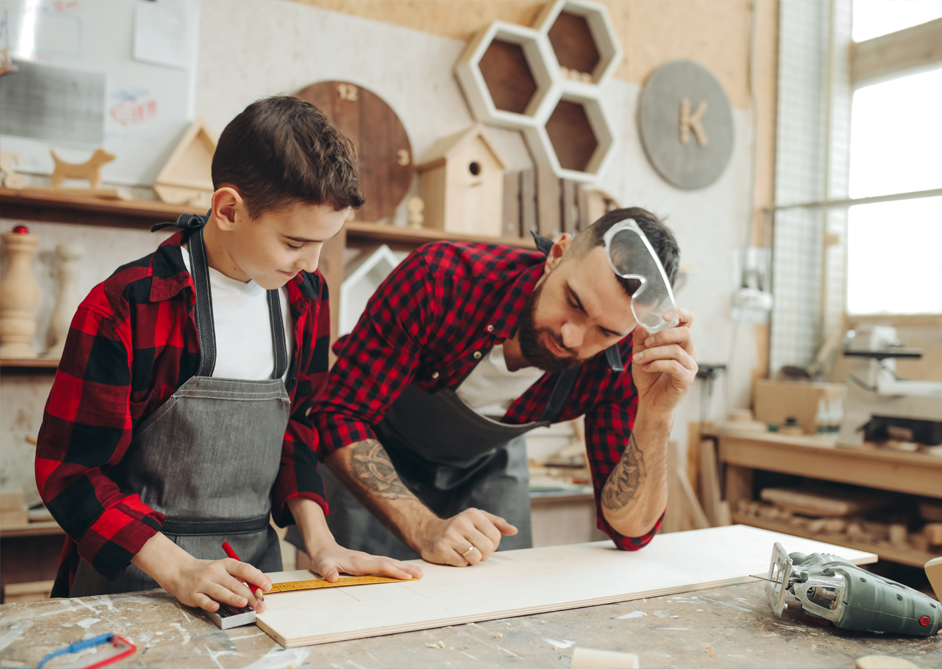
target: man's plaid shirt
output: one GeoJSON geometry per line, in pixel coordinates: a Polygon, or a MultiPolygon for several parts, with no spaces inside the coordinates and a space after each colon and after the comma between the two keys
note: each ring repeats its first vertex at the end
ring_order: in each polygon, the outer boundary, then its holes
{"type": "MultiPolygon", "coordinates": [[[[138,496],[122,489],[108,474],[121,462],[131,442],[135,426],[165,402],[199,367],[199,344],[193,313],[196,293],[180,252],[182,231],[165,240],[153,254],[122,267],[91,291],[76,312],[46,407],[38,441],[35,470],[38,489],[49,510],[68,535],[52,595],[67,596],[80,556],[106,577],[115,578],[161,526],[165,517],[146,506],[138,496]]],[[[286,285],[294,329],[295,352],[285,381],[291,404],[289,423],[284,436],[279,473],[271,493],[273,518],[282,526],[294,522],[285,503],[296,495],[310,498],[327,508],[315,453],[317,436],[308,413],[317,394],[323,390],[327,376],[330,327],[327,286],[320,273],[299,275],[286,285]]]]}
{"type": "MultiPolygon", "coordinates": [[[[542,274],[546,257],[542,253],[504,246],[473,243],[436,242],[420,248],[399,265],[374,294],[353,332],[334,345],[338,358],[328,377],[327,388],[313,407],[312,416],[320,435],[320,459],[353,442],[376,438],[371,426],[379,423],[402,389],[411,382],[426,392],[457,388],[492,347],[514,336],[524,303],[542,274]]],[[[608,525],[601,512],[600,499],[603,486],[627,444],[637,410],[638,399],[628,364],[623,372],[612,371],[604,352],[582,364],[569,401],[556,421],[566,421],[585,415],[587,449],[591,466],[599,526],[624,550],[635,550],[649,543],[660,526],[661,520],[643,537],[623,537],[608,525]]],[[[546,374],[511,405],[502,421],[517,424],[540,420],[558,375],[546,374]]],[[[631,335],[618,344],[623,361],[630,361],[631,335]]]]}

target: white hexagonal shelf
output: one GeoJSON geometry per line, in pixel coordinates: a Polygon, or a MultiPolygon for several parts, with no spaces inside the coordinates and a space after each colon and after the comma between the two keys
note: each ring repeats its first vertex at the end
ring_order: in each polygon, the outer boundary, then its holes
{"type": "Polygon", "coordinates": [[[613,130],[602,105],[596,97],[581,95],[571,91],[562,92],[550,108],[550,112],[544,124],[522,129],[536,161],[549,164],[560,178],[583,182],[592,182],[602,172],[611,156],[615,141],[613,130]]]}
{"type": "Polygon", "coordinates": [[[546,36],[533,29],[502,22],[494,22],[475,36],[468,44],[455,66],[456,75],[473,114],[478,121],[516,129],[540,124],[546,115],[546,105],[556,92],[559,73],[546,36]]]}
{"type": "Polygon", "coordinates": [[[536,29],[547,36],[551,46],[551,51],[558,65],[563,83],[573,83],[577,89],[586,84],[602,85],[609,79],[621,60],[622,53],[606,8],[600,4],[575,0],[560,0],[546,5],[536,21],[536,29]]]}

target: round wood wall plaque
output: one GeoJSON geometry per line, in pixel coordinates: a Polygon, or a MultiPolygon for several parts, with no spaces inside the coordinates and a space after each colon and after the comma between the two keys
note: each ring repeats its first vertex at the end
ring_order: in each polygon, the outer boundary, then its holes
{"type": "Polygon", "coordinates": [[[683,189],[698,189],[710,185],[721,176],[731,157],[734,131],[730,104],[719,83],[708,70],[690,61],[675,61],[660,66],[648,80],[640,99],[639,129],[645,151],[650,161],[660,175],[669,182],[683,189]]]}
{"type": "Polygon", "coordinates": [[[393,215],[410,188],[414,170],[411,146],[404,127],[395,112],[375,93],[353,83],[338,81],[325,81],[313,84],[296,93],[297,97],[313,104],[325,112],[340,132],[353,141],[358,150],[360,183],[366,202],[355,214],[357,221],[376,222],[393,215]]]}

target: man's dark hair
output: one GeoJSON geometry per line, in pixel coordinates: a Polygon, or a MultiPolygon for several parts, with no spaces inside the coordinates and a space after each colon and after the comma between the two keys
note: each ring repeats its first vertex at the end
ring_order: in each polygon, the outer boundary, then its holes
{"type": "Polygon", "coordinates": [[[290,96],[276,96],[259,100],[251,104],[228,124],[220,137],[212,162],[213,187],[217,189],[226,184],[235,187],[244,199],[249,214],[253,219],[266,212],[278,210],[295,203],[328,204],[339,210],[349,207],[359,207],[365,202],[358,181],[356,149],[351,141],[340,133],[321,110],[305,101],[290,96]]]}
{"type": "MultiPolygon", "coordinates": [[[[634,207],[613,210],[605,214],[594,223],[579,233],[574,240],[572,248],[576,258],[583,256],[597,246],[604,246],[604,238],[607,231],[616,224],[627,219],[634,219],[647,238],[658,257],[672,286],[674,285],[679,272],[679,247],[671,230],[659,219],[651,213],[641,208],[634,207]]],[[[633,294],[639,285],[637,280],[617,277],[629,296],[633,294]]]]}

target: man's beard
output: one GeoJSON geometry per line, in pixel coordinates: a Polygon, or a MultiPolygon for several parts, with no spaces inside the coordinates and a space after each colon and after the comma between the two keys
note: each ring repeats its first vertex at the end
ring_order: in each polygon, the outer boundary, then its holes
{"type": "Polygon", "coordinates": [[[580,364],[581,360],[574,356],[559,357],[555,355],[545,346],[540,343],[539,338],[544,334],[552,339],[561,348],[565,348],[550,329],[546,328],[537,329],[535,323],[535,311],[542,288],[542,284],[532,291],[525,301],[520,318],[519,329],[519,341],[522,354],[531,365],[549,373],[560,372],[580,364]]]}

